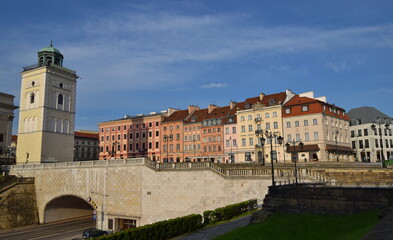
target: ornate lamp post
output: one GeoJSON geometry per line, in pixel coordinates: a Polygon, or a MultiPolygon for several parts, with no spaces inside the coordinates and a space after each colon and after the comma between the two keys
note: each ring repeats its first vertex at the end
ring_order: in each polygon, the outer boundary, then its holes
{"type": "MultiPolygon", "coordinates": [[[[298,183],[298,179],[297,168],[297,164],[298,158],[294,157],[294,161],[295,175],[295,182],[297,186],[298,183]]],[[[285,145],[288,152],[290,145],[291,142],[293,145],[293,149],[294,155],[296,151],[295,150],[296,146],[296,142],[293,138],[292,142],[288,141],[285,145]]],[[[303,149],[304,144],[303,143],[300,139],[299,144],[299,149],[303,149]]]]}
{"type": "Polygon", "coordinates": [[[169,141],[172,141],[172,136],[164,135],[163,137],[163,141],[166,142],[167,150],[167,159],[166,157],[167,162],[169,162],[169,158],[168,160],[169,154],[169,149],[168,147],[169,141]]]}
{"type": "Polygon", "coordinates": [[[381,167],[384,168],[385,166],[384,162],[385,158],[384,159],[383,144],[383,140],[382,136],[383,134],[382,130],[382,126],[385,126],[385,130],[389,129],[389,125],[390,126],[387,122],[385,125],[383,123],[385,122],[380,121],[383,119],[377,119],[378,131],[377,130],[377,128],[375,124],[372,124],[371,127],[374,130],[372,131],[376,131],[378,132],[380,136],[381,154],[381,167]]]}
{"type": "Polygon", "coordinates": [[[269,138],[270,140],[271,149],[270,152],[271,163],[272,179],[272,186],[275,186],[274,173],[273,153],[273,139],[276,138],[277,138],[278,143],[281,145],[283,142],[283,138],[276,132],[270,132],[266,130],[264,133],[263,130],[256,130],[255,133],[258,138],[260,138],[262,149],[264,145],[266,140],[263,136],[264,134],[268,140],[269,138]]]}

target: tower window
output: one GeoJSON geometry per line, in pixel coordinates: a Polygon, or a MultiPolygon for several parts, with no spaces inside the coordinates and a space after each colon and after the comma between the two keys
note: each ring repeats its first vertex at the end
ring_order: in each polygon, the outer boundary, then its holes
{"type": "Polygon", "coordinates": [[[58,96],[58,104],[61,105],[63,104],[63,96],[64,95],[60,94],[58,96]]]}
{"type": "Polygon", "coordinates": [[[59,86],[61,88],[63,88],[63,83],[60,83],[59,86]]]}
{"type": "Polygon", "coordinates": [[[30,95],[30,102],[31,104],[34,103],[35,99],[35,95],[36,94],[32,93],[30,95]]]}

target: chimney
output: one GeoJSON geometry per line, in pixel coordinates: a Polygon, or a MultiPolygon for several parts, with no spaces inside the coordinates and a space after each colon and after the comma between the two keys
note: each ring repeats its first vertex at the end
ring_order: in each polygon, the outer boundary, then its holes
{"type": "Polygon", "coordinates": [[[179,109],[170,108],[169,106],[167,113],[167,116],[169,116],[173,114],[175,112],[179,110],[179,109]]]}
{"type": "Polygon", "coordinates": [[[233,109],[237,103],[237,102],[232,101],[229,103],[230,109],[233,109]]]}
{"type": "Polygon", "coordinates": [[[208,104],[208,112],[209,114],[216,108],[218,107],[215,105],[210,104],[209,106],[208,104]]]}
{"type": "Polygon", "coordinates": [[[191,113],[196,110],[200,110],[201,109],[197,106],[193,105],[189,105],[188,108],[188,114],[192,114],[191,113]]]}
{"type": "Polygon", "coordinates": [[[264,93],[260,93],[259,98],[260,96],[260,100],[262,100],[265,95],[264,93]]]}

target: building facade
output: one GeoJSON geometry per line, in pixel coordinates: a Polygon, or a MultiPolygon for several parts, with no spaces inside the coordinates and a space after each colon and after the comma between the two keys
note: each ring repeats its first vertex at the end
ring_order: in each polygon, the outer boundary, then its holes
{"type": "Polygon", "coordinates": [[[282,111],[284,131],[284,141],[289,143],[290,147],[287,149],[286,158],[291,161],[299,161],[303,162],[314,161],[352,161],[352,150],[350,146],[349,127],[349,118],[346,114],[344,109],[326,102],[326,97],[314,98],[313,92],[308,92],[295,96],[284,105],[282,111]],[[300,140],[304,145],[303,149],[299,149],[300,140]]]}
{"type": "Polygon", "coordinates": [[[354,151],[354,157],[356,161],[365,162],[381,162],[382,159],[388,159],[393,158],[393,139],[391,127],[393,123],[392,118],[389,116],[372,107],[362,107],[358,108],[352,109],[347,113],[351,120],[350,129],[351,145],[354,151]]]}
{"type": "Polygon", "coordinates": [[[149,114],[140,114],[136,116],[130,116],[126,115],[124,118],[116,120],[104,122],[98,124],[99,130],[99,160],[130,158],[133,157],[148,157],[155,160],[159,160],[161,156],[160,146],[161,146],[160,142],[161,132],[160,127],[163,119],[166,115],[166,111],[160,112],[162,113],[153,112],[149,114]]]}
{"type": "Polygon", "coordinates": [[[279,136],[284,137],[281,114],[282,105],[290,99],[294,95],[289,89],[284,92],[267,95],[261,93],[259,97],[249,98],[244,103],[244,109],[236,111],[237,119],[238,143],[239,154],[238,158],[240,162],[257,162],[263,164],[267,161],[270,162],[272,157],[277,161],[285,161],[284,150],[284,146],[278,144],[277,137],[279,136]],[[256,130],[259,130],[263,132],[267,131],[275,134],[276,137],[271,140],[265,136],[266,141],[263,147],[260,141],[260,136],[256,136],[256,130]]]}
{"type": "Polygon", "coordinates": [[[12,127],[14,116],[14,115],[13,111],[18,108],[18,107],[14,105],[14,97],[15,96],[4,93],[0,93],[0,156],[2,155],[6,155],[11,153],[12,131],[12,127]]]}
{"type": "Polygon", "coordinates": [[[41,49],[38,53],[38,63],[24,68],[22,73],[22,78],[20,102],[20,109],[18,134],[17,163],[62,162],[73,160],[75,107],[76,85],[77,76],[75,71],[63,67],[63,56],[58,49],[54,48],[51,43],[51,47],[41,49]]]}
{"type": "Polygon", "coordinates": [[[74,161],[80,161],[97,160],[99,159],[98,152],[99,154],[99,149],[98,132],[82,130],[79,130],[74,132],[75,139],[74,150],[74,161]]]}

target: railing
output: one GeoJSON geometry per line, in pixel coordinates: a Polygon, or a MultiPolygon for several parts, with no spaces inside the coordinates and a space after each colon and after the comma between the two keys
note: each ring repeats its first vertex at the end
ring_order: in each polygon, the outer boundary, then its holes
{"type": "MultiPolygon", "coordinates": [[[[258,165],[252,166],[247,164],[238,166],[231,164],[227,166],[210,162],[190,162],[168,163],[161,163],[150,160],[146,158],[131,158],[129,159],[118,159],[106,160],[86,161],[70,162],[54,163],[32,164],[24,164],[3,166],[3,170],[8,171],[43,169],[63,168],[96,167],[123,166],[128,166],[132,165],[143,164],[148,167],[157,171],[184,170],[209,169],[223,176],[230,177],[264,177],[271,176],[271,167],[258,165]]],[[[312,170],[302,167],[297,169],[298,180],[318,182],[324,182],[335,183],[334,179],[323,175],[316,170],[312,170]]],[[[274,169],[276,177],[281,180],[285,178],[288,183],[294,180],[295,172],[293,166],[279,166],[274,169]]]]}
{"type": "Polygon", "coordinates": [[[119,159],[107,160],[85,161],[69,162],[53,163],[31,164],[25,164],[9,165],[3,166],[3,170],[7,171],[12,170],[29,170],[38,169],[57,168],[61,168],[84,167],[90,167],[109,166],[128,165],[143,164],[145,159],[141,158],[133,158],[131,159],[119,159]]]}
{"type": "Polygon", "coordinates": [[[19,178],[15,176],[5,176],[7,177],[3,177],[0,182],[0,193],[3,192],[12,187],[19,184],[29,184],[34,183],[34,178],[30,177],[26,178],[21,177],[19,178]]]}

